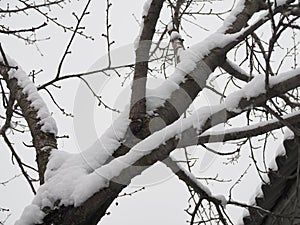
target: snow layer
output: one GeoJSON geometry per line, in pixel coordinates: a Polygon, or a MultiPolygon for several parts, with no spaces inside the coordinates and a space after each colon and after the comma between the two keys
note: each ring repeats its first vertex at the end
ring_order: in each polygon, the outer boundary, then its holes
{"type": "MultiPolygon", "coordinates": [[[[191,75],[192,73],[194,79],[202,86],[205,85],[202,77],[207,77],[211,73],[212,73],[211,69],[207,66],[203,60],[205,56],[206,56],[210,53],[212,49],[219,48],[223,48],[230,43],[237,39],[237,37],[241,36],[247,29],[242,30],[234,34],[225,34],[225,32],[232,24],[236,18],[236,17],[243,9],[245,0],[241,0],[237,5],[230,15],[224,22],[222,26],[214,33],[207,37],[207,38],[185,50],[182,50],[179,52],[180,62],[176,67],[174,73],[168,78],[166,82],[159,87],[154,90],[149,90],[149,92],[155,92],[157,97],[161,96],[161,101],[159,101],[156,107],[162,106],[164,102],[167,98],[171,96],[172,92],[179,88],[179,84],[185,82],[185,78],[187,74],[191,75]]],[[[174,31],[173,31],[171,35],[171,40],[178,38],[180,34],[174,31]]],[[[169,23],[168,29],[171,29],[173,23],[169,23]]],[[[156,104],[152,104],[150,108],[154,107],[156,104]]]]}
{"type": "MultiPolygon", "coordinates": [[[[101,189],[107,186],[111,179],[118,176],[123,170],[130,167],[138,160],[142,157],[150,153],[168,140],[175,137],[180,138],[182,133],[191,128],[195,128],[200,132],[203,125],[212,114],[225,108],[230,109],[237,110],[238,104],[232,105],[219,104],[215,106],[205,107],[200,108],[187,118],[181,118],[163,129],[154,133],[133,147],[130,152],[104,165],[102,165],[120,144],[120,137],[124,137],[126,131],[129,124],[128,115],[129,109],[126,110],[105,133],[93,147],[79,154],[71,154],[59,151],[54,151],[51,156],[45,175],[46,183],[40,187],[32,203],[33,207],[26,208],[22,216],[17,225],[27,225],[32,223],[26,222],[34,219],[27,218],[32,214],[27,211],[34,209],[38,211],[42,208],[47,206],[51,208],[55,207],[54,203],[60,200],[59,205],[67,205],[74,204],[76,207],[101,189]]],[[[254,94],[248,86],[238,91],[239,92],[245,93],[239,97],[254,97],[265,91],[262,87],[264,83],[264,79],[255,79],[249,83],[256,86],[254,94]]],[[[271,86],[286,79],[299,74],[300,70],[298,69],[270,79],[271,86]]],[[[33,214],[39,214],[39,211],[33,214]]]]}
{"type": "Polygon", "coordinates": [[[242,216],[240,217],[239,218],[236,225],[244,225],[243,218],[250,215],[248,210],[244,208],[242,212],[242,216]]]}
{"type": "MultiPolygon", "coordinates": [[[[228,96],[225,101],[228,110],[239,113],[242,110],[238,108],[239,101],[243,98],[244,98],[248,100],[251,98],[256,97],[261,94],[265,93],[265,76],[263,75],[257,75],[239,91],[236,91],[229,95],[228,96]]],[[[275,85],[280,83],[281,82],[300,74],[300,68],[297,68],[297,69],[286,72],[269,78],[269,87],[271,88],[275,85]]]]}
{"type": "Polygon", "coordinates": [[[28,225],[41,224],[43,219],[45,215],[45,213],[44,213],[40,210],[38,206],[34,205],[28,205],[24,210],[23,216],[23,220],[22,221],[18,221],[14,224],[17,225],[28,225]]]}
{"type": "MultiPolygon", "coordinates": [[[[258,123],[245,126],[237,127],[224,130],[214,131],[212,131],[208,130],[204,132],[199,136],[205,136],[210,135],[208,136],[215,135],[225,135],[229,133],[236,133],[250,130],[259,128],[275,122],[278,122],[278,119],[274,118],[269,120],[260,122],[258,123]]],[[[283,119],[287,119],[300,114],[300,112],[298,111],[296,111],[289,114],[285,115],[282,116],[283,119]]],[[[283,139],[288,139],[288,137],[291,137],[293,138],[293,135],[291,136],[290,130],[289,129],[285,129],[284,134],[285,134],[285,138],[283,139]]]]}
{"type": "Polygon", "coordinates": [[[22,88],[22,92],[26,95],[27,95],[27,100],[31,102],[31,106],[37,111],[37,117],[41,120],[37,123],[41,125],[41,130],[46,133],[51,133],[55,135],[57,134],[57,127],[55,121],[51,115],[45,103],[38,93],[37,89],[34,84],[27,75],[17,63],[12,59],[8,57],[7,57],[9,65],[12,67],[16,67],[18,69],[12,69],[8,72],[9,78],[9,79],[13,79],[13,78],[17,79],[17,82],[18,86],[22,88]]]}
{"type": "Polygon", "coordinates": [[[170,40],[172,41],[176,39],[181,39],[181,35],[176,31],[172,31],[172,33],[170,35],[170,40]]]}
{"type": "MultiPolygon", "coordinates": [[[[212,72],[208,66],[203,61],[204,57],[208,55],[213,48],[222,48],[233,41],[247,30],[246,28],[235,34],[225,34],[225,31],[232,26],[232,23],[236,20],[236,16],[243,10],[245,4],[245,0],[240,0],[237,4],[228,17],[224,21],[223,25],[214,33],[202,41],[186,50],[182,50],[179,52],[180,62],[175,69],[174,73],[160,86],[154,90],[147,90],[148,96],[154,93],[160,100],[156,102],[150,101],[149,109],[158,107],[163,105],[166,99],[169,98],[174,91],[179,88],[179,84],[185,82],[186,75],[191,73],[198,74],[199,77],[194,77],[198,83],[202,81],[200,75],[204,76],[212,72]]],[[[231,96],[227,101],[228,105],[236,106],[236,102],[241,96],[248,97],[255,97],[255,91],[261,92],[262,88],[264,88],[264,84],[259,81],[264,76],[260,76],[255,79],[253,79],[251,85],[249,85],[249,89],[239,93],[235,93],[236,96],[231,96]],[[257,87],[253,82],[257,82],[261,85],[257,87]]],[[[180,33],[173,31],[171,35],[171,40],[180,37],[180,33]]],[[[168,30],[171,30],[173,26],[171,22],[168,25],[168,30]]],[[[284,4],[287,0],[280,0],[280,4],[284,4]]],[[[271,80],[277,83],[281,81],[276,82],[277,77],[271,80]]],[[[262,17],[266,17],[268,13],[267,11],[262,17]]],[[[145,5],[150,5],[148,0],[145,5]]],[[[143,15],[147,12],[145,9],[143,15]]],[[[148,10],[148,7],[144,8],[148,10]]]]}
{"type": "MultiPolygon", "coordinates": [[[[198,74],[199,77],[192,77],[196,78],[196,82],[201,82],[201,75],[203,76],[208,73],[209,74],[212,72],[208,66],[203,62],[204,57],[210,53],[212,49],[217,48],[222,48],[243,34],[247,29],[246,28],[234,34],[225,34],[226,30],[231,27],[233,22],[236,20],[236,16],[243,10],[245,4],[245,0],[240,0],[237,4],[228,17],[224,21],[223,25],[214,33],[202,41],[188,49],[180,51],[179,55],[180,59],[180,62],[175,69],[174,73],[167,79],[166,83],[164,83],[159,87],[154,90],[149,90],[149,94],[155,92],[158,97],[162,101],[158,101],[155,105],[152,101],[151,104],[148,108],[158,107],[163,105],[165,100],[171,96],[172,92],[179,88],[179,84],[185,81],[185,76],[191,73],[198,74]]],[[[256,90],[260,94],[265,85],[258,80],[263,79],[263,76],[260,76],[255,79],[253,79],[251,85],[249,85],[249,89],[245,89],[243,92],[237,93],[236,91],[235,95],[230,96],[227,101],[227,105],[233,106],[232,109],[236,107],[237,100],[243,96],[248,98],[258,96],[254,94],[256,90]],[[253,83],[255,83],[256,81],[261,86],[257,86],[253,83]]],[[[268,16],[268,11],[266,10],[257,21],[268,16]]],[[[272,86],[272,82],[279,83],[278,76],[274,80],[273,76],[269,84],[272,86]]],[[[277,5],[285,4],[287,0],[281,0],[277,2],[277,5]]],[[[170,30],[173,28],[172,23],[169,23],[167,29],[170,30]]],[[[280,77],[284,80],[284,75],[280,77]]],[[[174,37],[178,34],[174,33],[174,37]]],[[[235,109],[238,111],[240,109],[235,109]]]]}
{"type": "MultiPolygon", "coordinates": [[[[157,148],[161,144],[185,130],[193,126],[195,121],[201,124],[201,117],[205,121],[208,115],[204,113],[195,114],[187,119],[182,123],[181,119],[162,130],[156,132],[133,147],[129,153],[114,160],[105,165],[101,166],[120,144],[118,140],[115,131],[119,135],[124,135],[129,124],[128,113],[124,113],[114,124],[101,138],[95,146],[81,154],[71,154],[60,151],[54,151],[50,158],[45,175],[46,179],[46,183],[39,188],[37,194],[32,203],[37,211],[47,206],[51,208],[55,207],[55,203],[60,199],[59,205],[73,205],[77,206],[93,195],[94,193],[107,186],[111,179],[117,176],[126,168],[130,167],[139,159],[145,155],[149,154],[152,150],[157,148]],[[102,149],[99,145],[105,146],[102,149]]],[[[16,224],[19,225],[28,225],[33,223],[28,223],[34,219],[27,218],[32,214],[28,212],[28,208],[26,208],[23,213],[20,219],[16,224]]],[[[202,189],[207,189],[203,185],[202,189]]],[[[33,213],[37,214],[38,212],[33,213]]]]}
{"type": "Polygon", "coordinates": [[[286,151],[284,147],[283,143],[284,142],[280,143],[276,151],[274,159],[273,157],[270,163],[269,162],[268,168],[273,171],[277,171],[278,170],[278,166],[276,162],[276,157],[285,155],[286,153],[286,151]]]}
{"type": "Polygon", "coordinates": [[[294,139],[294,132],[293,134],[292,130],[288,129],[290,128],[285,127],[284,132],[284,140],[290,139],[294,139]]]}
{"type": "MultiPolygon", "coordinates": [[[[144,25],[144,24],[143,20],[140,26],[139,33],[136,38],[134,42],[134,48],[135,50],[139,47],[140,37],[142,33],[144,25]]],[[[145,18],[143,17],[148,15],[148,12],[152,2],[152,0],[146,0],[143,7],[142,18],[145,18]]]]}
{"type": "Polygon", "coordinates": [[[231,27],[233,23],[236,19],[236,16],[240,13],[241,13],[244,8],[245,2],[245,0],[240,0],[234,8],[229,15],[230,16],[227,16],[223,23],[223,25],[219,30],[219,32],[224,32],[231,27]]]}
{"type": "Polygon", "coordinates": [[[109,129],[105,132],[93,146],[81,153],[77,154],[72,154],[62,151],[52,151],[51,154],[45,175],[45,183],[39,188],[35,197],[33,200],[31,205],[25,208],[21,217],[14,225],[31,225],[43,219],[45,214],[40,210],[46,207],[57,207],[61,205],[70,205],[75,204],[76,207],[81,202],[85,200],[98,190],[106,186],[108,181],[106,176],[100,178],[95,169],[101,166],[113,153],[120,145],[120,137],[124,137],[126,131],[130,121],[127,119],[129,110],[128,109],[123,113],[122,113],[109,129]],[[103,183],[95,182],[100,180],[103,183]]]}
{"type": "Polygon", "coordinates": [[[228,201],[227,200],[225,196],[223,195],[215,195],[217,196],[213,196],[220,201],[222,206],[225,207],[226,207],[228,201]]]}
{"type": "MultiPolygon", "coordinates": [[[[180,62],[176,67],[172,75],[156,89],[147,90],[146,96],[157,96],[158,101],[154,102],[150,100],[147,107],[152,109],[163,105],[166,99],[170,98],[171,94],[176,90],[179,89],[179,84],[184,83],[187,75],[191,75],[200,86],[206,85],[202,77],[206,77],[212,73],[211,69],[207,66],[203,60],[205,56],[206,56],[210,53],[212,49],[217,48],[222,48],[228,44],[236,39],[240,34],[226,35],[222,33],[216,32],[205,39],[199,43],[185,50],[182,50],[179,52],[180,62]]],[[[178,37],[179,34],[176,32],[171,32],[174,33],[173,37],[178,37]]]]}
{"type": "MultiPolygon", "coordinates": [[[[198,187],[200,187],[200,189],[204,191],[208,196],[212,196],[212,194],[209,188],[203,184],[190,172],[183,167],[180,165],[182,164],[176,163],[177,165],[180,169],[182,171],[196,184],[197,184],[198,187]]],[[[172,156],[168,156],[175,162],[176,162],[176,158],[175,160],[172,156]]],[[[224,195],[223,197],[225,198],[224,195]]]]}

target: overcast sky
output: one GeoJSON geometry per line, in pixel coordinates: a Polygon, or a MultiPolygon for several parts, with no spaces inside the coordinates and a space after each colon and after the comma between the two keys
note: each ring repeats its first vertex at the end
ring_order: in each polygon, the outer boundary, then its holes
{"type": "MultiPolygon", "coordinates": [[[[109,210],[111,214],[103,218],[102,225],[125,224],[142,224],[146,225],[161,224],[183,224],[190,218],[184,211],[188,205],[187,201],[189,197],[186,186],[173,175],[169,171],[164,165],[158,164],[134,180],[132,185],[126,191],[127,193],[146,186],[146,189],[130,197],[123,197],[116,200],[118,204],[114,203],[109,210]]],[[[96,106],[95,102],[77,80],[61,82],[63,88],[54,92],[60,105],[64,106],[67,112],[74,112],[75,116],[74,120],[64,117],[51,102],[49,98],[45,93],[41,92],[58,124],[59,135],[69,135],[70,139],[59,139],[59,149],[76,153],[93,144],[96,139],[111,123],[117,115],[96,106]],[[83,120],[88,117],[88,121],[83,120]]],[[[1,42],[7,54],[18,62],[26,72],[42,69],[45,71],[36,79],[38,84],[55,76],[58,64],[70,37],[71,33],[64,33],[61,29],[57,29],[53,24],[43,31],[38,32],[39,37],[46,38],[51,34],[51,39],[38,43],[38,51],[35,46],[29,45],[10,36],[1,36],[1,42]]],[[[76,38],[72,48],[72,55],[68,56],[63,67],[62,74],[88,71],[105,65],[106,53],[105,39],[99,38],[105,29],[105,1],[94,1],[90,7],[91,15],[85,18],[86,34],[96,37],[95,41],[90,41],[80,37],[76,38]]],[[[110,20],[112,24],[111,37],[115,42],[113,49],[115,63],[131,63],[133,58],[133,43],[138,33],[139,27],[135,18],[140,19],[144,1],[138,0],[112,0],[112,4],[110,20]]],[[[11,208],[11,215],[7,223],[12,224],[20,215],[24,207],[31,202],[33,196],[23,177],[18,177],[5,186],[0,186],[0,207],[11,208]]],[[[112,106],[121,107],[126,101],[130,82],[126,82],[123,88],[119,87],[123,80],[104,77],[92,77],[91,80],[97,89],[105,96],[104,100],[112,106]]],[[[197,170],[199,176],[213,176],[218,173],[228,174],[224,177],[236,179],[248,165],[247,154],[245,154],[245,163],[238,167],[228,166],[220,171],[221,160],[210,155],[205,158],[202,154],[195,153],[201,159],[208,159],[212,162],[207,168],[201,164],[197,170]]],[[[192,38],[182,34],[187,47],[202,40],[221,24],[220,20],[216,18],[207,20],[199,21],[199,25],[204,26],[208,31],[191,24],[185,26],[192,38]]],[[[1,152],[0,165],[1,176],[0,181],[8,179],[21,173],[17,166],[12,166],[8,150],[1,140],[0,145],[1,152]]],[[[236,190],[240,200],[247,201],[258,184],[256,179],[252,178],[254,169],[249,172],[248,183],[242,183],[236,190]],[[247,188],[251,184],[251,190],[247,188]]],[[[34,157],[33,150],[25,147],[22,142],[30,143],[30,138],[25,139],[23,135],[19,135],[13,140],[17,150],[27,163],[34,163],[34,157]]],[[[74,6],[66,6],[63,14],[59,14],[60,19],[70,24],[76,21],[70,15],[72,11],[80,12],[83,6],[82,2],[74,2],[74,6]]],[[[24,16],[26,21],[18,19],[8,22],[20,25],[31,23],[35,24],[37,17],[24,16]]],[[[232,1],[217,1],[213,3],[217,10],[231,7],[232,1]]],[[[212,184],[213,191],[218,194],[222,192],[222,187],[212,184]]],[[[241,211],[235,211],[232,207],[232,214],[235,219],[241,216],[241,211]]],[[[203,98],[206,103],[213,100],[208,92],[203,98]]],[[[227,148],[219,144],[216,148],[227,148]]],[[[1,1],[0,6],[7,4],[1,1]]],[[[223,184],[228,189],[229,184],[223,184]]],[[[165,14],[164,19],[168,20],[165,14]]],[[[157,84],[156,80],[153,85],[157,84]]]]}

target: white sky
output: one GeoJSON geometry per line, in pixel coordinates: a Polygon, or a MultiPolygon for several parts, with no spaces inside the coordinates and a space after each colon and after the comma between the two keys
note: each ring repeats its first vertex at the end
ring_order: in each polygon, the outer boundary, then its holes
{"type": "MultiPolygon", "coordinates": [[[[145,185],[147,189],[130,197],[117,198],[118,206],[114,203],[109,210],[112,214],[103,218],[102,225],[123,224],[142,224],[146,225],[161,224],[183,224],[190,218],[184,211],[188,205],[187,200],[189,196],[185,185],[181,182],[162,165],[158,165],[145,172],[143,176],[134,179],[133,184],[126,192],[133,191],[145,185]]],[[[78,114],[74,122],[70,119],[62,116],[52,104],[48,106],[53,112],[59,128],[59,135],[69,134],[71,139],[59,139],[59,148],[71,152],[78,152],[83,148],[93,144],[98,135],[100,135],[116,116],[113,112],[95,109],[94,102],[82,88],[78,88],[78,81],[68,81],[60,83],[64,87],[54,93],[58,101],[69,113],[74,111],[78,114]],[[90,118],[85,121],[80,118],[90,118]],[[78,93],[84,93],[78,97],[78,93]]],[[[34,46],[25,45],[22,41],[16,40],[10,36],[1,36],[1,42],[7,54],[16,60],[22,66],[25,71],[44,69],[44,71],[38,79],[40,83],[55,76],[58,64],[70,37],[70,33],[65,33],[51,25],[43,31],[37,33],[42,37],[46,37],[51,32],[51,40],[38,43],[43,58],[34,46]]],[[[87,71],[93,68],[98,68],[97,63],[101,64],[106,52],[105,39],[99,38],[104,31],[105,21],[105,1],[94,1],[90,7],[91,15],[85,18],[86,33],[96,37],[96,41],[87,41],[78,36],[72,46],[72,55],[67,57],[63,69],[62,74],[87,71]]],[[[116,59],[121,63],[130,61],[130,49],[138,33],[138,25],[132,14],[139,18],[141,13],[144,1],[138,0],[123,1],[119,0],[114,0],[111,10],[111,39],[117,43],[112,47],[120,58],[116,59]]],[[[11,216],[6,224],[11,225],[20,215],[24,207],[31,202],[33,196],[30,191],[28,186],[22,177],[18,177],[5,187],[0,186],[0,207],[11,209],[11,216]]],[[[123,81],[117,79],[93,77],[94,84],[104,96],[104,100],[113,106],[124,103],[126,99],[126,88],[121,89],[119,85],[123,81]]],[[[195,170],[199,175],[206,176],[209,172],[211,177],[218,173],[224,174],[228,178],[237,179],[242,172],[248,165],[248,151],[242,156],[245,163],[237,167],[229,165],[220,170],[221,160],[215,158],[209,169],[201,170],[201,163],[195,170]]],[[[12,166],[9,153],[1,139],[0,144],[1,153],[0,164],[0,181],[9,179],[20,172],[17,166],[12,166]]],[[[249,184],[251,185],[250,192],[255,191],[258,179],[253,178],[256,172],[252,169],[249,173],[250,179],[236,188],[239,200],[246,201],[249,197],[249,184]]],[[[187,30],[192,37],[192,39],[182,34],[187,47],[204,39],[210,32],[193,25],[186,25],[187,30]]],[[[34,163],[33,151],[23,147],[22,140],[29,144],[30,140],[18,135],[13,141],[17,150],[27,162],[34,163]]],[[[82,2],[74,2],[75,6],[65,8],[66,13],[60,15],[61,19],[69,23],[75,22],[69,13],[82,10],[82,2]]],[[[198,22],[200,25],[213,30],[221,24],[217,18],[198,22]]],[[[26,20],[16,20],[10,21],[11,24],[21,26],[25,23],[35,23],[35,17],[30,18],[25,16],[26,20]]],[[[215,2],[214,6],[218,9],[230,8],[231,1],[225,2],[215,2]]],[[[211,187],[215,193],[221,193],[224,189],[216,184],[211,187]]],[[[205,160],[209,159],[213,156],[200,154],[194,149],[194,154],[205,160]]],[[[233,216],[236,220],[241,215],[241,211],[231,211],[233,216]]],[[[230,149],[228,146],[218,145],[215,148],[230,149]]],[[[50,102],[49,97],[43,93],[46,102],[50,102]]],[[[208,92],[204,99],[212,100],[208,92]]],[[[230,184],[225,184],[223,188],[228,188],[230,184]]],[[[126,85],[128,90],[129,81],[126,85]]]]}

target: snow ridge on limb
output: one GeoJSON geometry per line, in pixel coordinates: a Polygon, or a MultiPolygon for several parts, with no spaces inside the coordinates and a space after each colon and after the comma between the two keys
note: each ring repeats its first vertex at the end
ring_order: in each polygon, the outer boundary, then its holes
{"type": "Polygon", "coordinates": [[[41,131],[45,132],[46,133],[50,133],[56,136],[58,131],[56,123],[49,111],[46,104],[43,100],[39,94],[35,85],[34,84],[27,75],[22,69],[14,60],[8,57],[7,56],[9,65],[13,68],[8,71],[8,79],[14,79],[14,77],[17,81],[18,86],[21,88],[23,93],[27,96],[27,100],[32,103],[30,105],[37,113],[37,118],[39,119],[38,123],[41,127],[41,131]]]}
{"type": "MultiPolygon", "coordinates": [[[[185,111],[192,101],[206,84],[206,80],[213,70],[218,66],[217,63],[222,63],[222,55],[221,56],[219,51],[223,46],[225,49],[221,54],[225,54],[233,47],[240,42],[255,29],[260,26],[256,26],[256,27],[242,31],[239,33],[231,35],[227,35],[217,32],[194,48],[192,52],[186,52],[183,57],[184,58],[177,67],[174,74],[160,87],[154,91],[156,96],[161,97],[161,101],[152,101],[148,97],[147,102],[147,112],[155,117],[159,117],[164,120],[166,125],[170,124],[179,118],[180,115],[185,111]],[[215,39],[220,41],[219,42],[215,41],[212,43],[210,42],[215,39]],[[191,75],[187,73],[191,71],[191,75]],[[237,41],[236,38],[240,38],[237,41]]],[[[255,14],[254,8],[244,10],[240,13],[250,13],[255,14]]],[[[119,151],[119,148],[115,153],[121,152],[121,154],[115,154],[116,158],[121,155],[126,151],[119,151]]],[[[147,90],[147,96],[151,95],[152,90],[147,90]]],[[[129,146],[126,142],[124,146],[129,146]]],[[[138,141],[134,142],[138,144],[138,141]]],[[[247,22],[245,21],[245,26],[247,22]]]]}
{"type": "Polygon", "coordinates": [[[16,100],[21,109],[23,115],[29,127],[33,140],[33,144],[36,150],[38,168],[39,172],[40,184],[44,183],[44,174],[48,160],[51,150],[57,148],[56,136],[57,132],[57,126],[46,105],[38,93],[36,87],[26,74],[16,62],[12,59],[6,56],[2,48],[1,47],[0,68],[0,72],[4,79],[10,92],[13,93],[16,100]]]}
{"type": "MultiPolygon", "coordinates": [[[[203,116],[203,109],[199,110],[198,116],[194,114],[191,118],[185,119],[181,121],[180,120],[169,126],[164,129],[164,133],[161,131],[156,132],[138,144],[127,154],[112,161],[106,165],[97,169],[93,175],[86,178],[85,182],[88,186],[83,187],[83,185],[77,190],[80,194],[80,188],[83,192],[83,188],[88,189],[89,185],[91,185],[95,182],[99,184],[106,178],[112,178],[104,185],[112,185],[113,181],[118,181],[129,182],[131,178],[139,174],[158,160],[162,160],[168,157],[170,152],[179,147],[179,143],[185,136],[179,134],[189,130],[193,130],[196,138],[199,134],[199,128],[194,128],[195,126],[194,122],[199,120],[199,116],[201,117],[200,121],[202,125],[197,124],[198,127],[202,127],[202,130],[208,129],[207,123],[213,114],[217,114],[219,111],[226,110],[226,106],[224,105],[221,107],[217,107],[211,112],[203,116]],[[102,178],[96,177],[95,173],[102,175],[102,178]]],[[[280,79],[285,76],[273,80],[273,95],[265,96],[264,92],[260,93],[260,95],[245,100],[242,96],[239,103],[243,104],[239,106],[246,110],[253,105],[255,106],[263,104],[267,99],[275,96],[299,86],[300,82],[299,78],[300,74],[288,73],[290,75],[285,79],[280,79]],[[246,100],[248,105],[244,105],[246,100]],[[291,86],[286,84],[293,84],[291,86]]],[[[227,119],[238,115],[237,113],[228,111],[228,118],[223,118],[219,123],[227,121],[227,119]]],[[[183,142],[182,145],[191,142],[183,142]]],[[[103,193],[108,189],[103,189],[103,193]]],[[[83,199],[79,199],[78,200],[83,201],[83,199]]]]}
{"type": "MultiPolygon", "coordinates": [[[[134,46],[135,50],[139,47],[139,40],[140,42],[142,32],[144,28],[144,22],[143,20],[140,26],[139,33],[136,38],[134,42],[134,46]]],[[[148,15],[148,13],[150,6],[152,2],[152,0],[146,0],[143,7],[142,17],[144,20],[144,17],[148,15]]]]}
{"type": "MultiPolygon", "coordinates": [[[[207,131],[203,133],[199,136],[199,142],[202,143],[223,142],[231,140],[237,140],[239,139],[252,137],[260,135],[272,130],[278,129],[284,127],[284,126],[278,119],[274,118],[269,120],[250,125],[246,126],[227,129],[224,131],[207,131]]],[[[296,111],[289,114],[285,115],[282,116],[282,118],[292,124],[300,122],[300,112],[296,111]]],[[[286,134],[290,130],[286,130],[288,131],[284,132],[286,134]]]]}
{"type": "Polygon", "coordinates": [[[223,26],[217,31],[222,32],[229,34],[232,34],[238,32],[243,28],[247,26],[247,21],[251,18],[253,14],[259,11],[264,9],[268,9],[267,5],[265,0],[240,0],[237,4],[234,9],[230,14],[224,21],[223,26]]]}

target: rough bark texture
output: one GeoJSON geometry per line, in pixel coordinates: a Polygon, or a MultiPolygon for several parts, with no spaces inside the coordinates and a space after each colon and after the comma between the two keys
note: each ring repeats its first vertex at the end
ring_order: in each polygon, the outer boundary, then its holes
{"type": "Polygon", "coordinates": [[[57,144],[56,137],[51,133],[46,133],[41,130],[41,125],[37,123],[41,120],[37,117],[37,111],[31,106],[31,102],[27,100],[27,96],[22,92],[22,87],[18,86],[16,78],[8,79],[8,76],[6,67],[0,64],[0,71],[7,84],[8,89],[12,92],[14,92],[15,99],[17,100],[18,105],[21,109],[23,115],[29,127],[31,133],[33,144],[36,150],[36,159],[38,167],[40,181],[40,185],[44,183],[44,173],[46,169],[46,166],[48,162],[48,158],[52,149],[57,149],[57,144]]]}
{"type": "Polygon", "coordinates": [[[130,113],[129,117],[132,121],[130,125],[131,132],[135,135],[138,135],[141,139],[146,137],[141,130],[143,129],[146,117],[146,86],[148,69],[149,53],[152,44],[152,40],[155,32],[155,28],[163,5],[164,0],[152,0],[148,13],[143,19],[143,27],[138,44],[136,51],[136,59],[134,75],[133,79],[132,88],[130,107],[130,113]]]}

